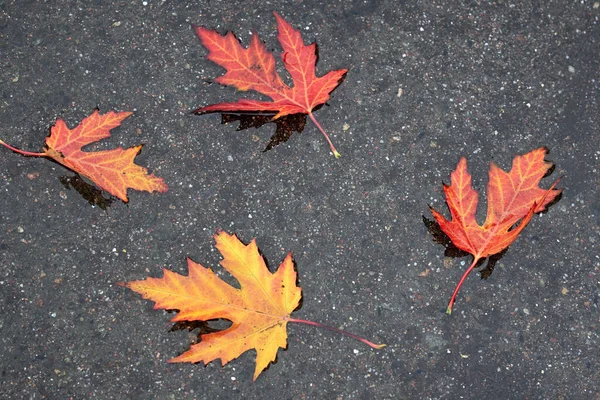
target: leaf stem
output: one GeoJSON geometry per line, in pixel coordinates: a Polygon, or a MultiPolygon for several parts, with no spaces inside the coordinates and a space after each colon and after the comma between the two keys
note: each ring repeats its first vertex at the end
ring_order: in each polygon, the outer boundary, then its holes
{"type": "Polygon", "coordinates": [[[348,336],[365,344],[375,349],[380,349],[386,346],[386,344],[377,344],[373,343],[366,339],[348,332],[329,326],[316,322],[300,319],[294,319],[290,318],[287,322],[300,323],[310,325],[322,328],[341,334],[348,336]]]}
{"type": "Polygon", "coordinates": [[[30,152],[18,149],[8,144],[1,140],[0,139],[0,144],[17,153],[21,154],[25,156],[45,157],[48,156],[44,153],[38,153],[30,152]]]}
{"type": "Polygon", "coordinates": [[[452,308],[455,301],[457,295],[463,283],[474,268],[479,260],[480,260],[480,257],[474,257],[474,259],[472,263],[468,269],[465,272],[461,278],[454,291],[449,302],[446,312],[449,316],[452,312],[452,308]]]}
{"type": "Polygon", "coordinates": [[[325,137],[330,146],[331,149],[336,159],[340,157],[341,157],[341,155],[336,149],[332,143],[328,135],[316,119],[312,113],[307,114],[313,122],[322,133],[325,137]]]}

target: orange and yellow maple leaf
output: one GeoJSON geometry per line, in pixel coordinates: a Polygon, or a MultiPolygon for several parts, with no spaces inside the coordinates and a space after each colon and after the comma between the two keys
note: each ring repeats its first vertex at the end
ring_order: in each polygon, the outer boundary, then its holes
{"type": "Polygon", "coordinates": [[[257,34],[252,35],[249,47],[244,49],[232,32],[228,32],[225,36],[221,36],[218,32],[201,27],[195,27],[196,32],[204,46],[210,51],[208,57],[212,61],[225,68],[227,72],[215,80],[219,83],[232,86],[242,91],[253,90],[270,97],[273,102],[242,99],[234,103],[223,103],[206,106],[195,110],[197,114],[217,112],[232,113],[274,113],[273,120],[292,114],[307,114],[325,137],[329,144],[336,158],[340,156],[329,137],[313,115],[313,111],[328,100],[332,91],[342,82],[347,72],[346,69],[331,71],[321,77],[316,77],[315,68],[317,59],[315,43],[305,46],[299,32],[275,12],[278,28],[278,39],[283,49],[282,60],[294,83],[293,87],[288,86],[277,73],[273,54],[267,51],[257,34]]]}
{"type": "Polygon", "coordinates": [[[296,285],[297,276],[291,254],[288,254],[274,274],[269,271],[254,239],[246,246],[234,235],[220,232],[215,235],[217,248],[223,257],[221,264],[240,284],[239,290],[221,280],[210,268],[206,268],[188,259],[189,276],[183,276],[165,269],[163,278],[150,278],[118,284],[129,288],[155,303],[154,309],[178,310],[178,314],[170,321],[176,322],[189,321],[207,321],[213,319],[227,319],[233,324],[225,330],[202,334],[200,343],[191,346],[189,350],[168,362],[202,362],[206,364],[217,359],[224,365],[251,349],[256,349],[256,361],[254,380],[276,357],[279,348],[287,348],[287,322],[302,323],[327,329],[351,337],[375,349],[381,349],[386,344],[376,344],[353,334],[315,322],[289,317],[298,306],[302,297],[301,288],[296,285]]]}
{"type": "Polygon", "coordinates": [[[194,345],[187,351],[169,362],[202,362],[206,364],[216,359],[221,359],[222,366],[248,350],[255,349],[257,354],[254,380],[275,358],[279,348],[287,348],[287,333],[286,328],[291,313],[299,304],[301,297],[301,288],[296,285],[296,274],[290,252],[275,273],[270,272],[258,250],[255,239],[248,245],[242,244],[236,236],[221,232],[215,235],[217,248],[223,256],[221,264],[240,284],[240,289],[234,288],[216,276],[210,268],[206,268],[188,259],[189,276],[183,276],[165,269],[163,278],[149,278],[145,280],[128,282],[126,286],[155,302],[155,309],[176,309],[180,311],[171,321],[208,320],[218,318],[222,318],[232,321],[232,326],[222,331],[203,335],[200,343],[194,345]]]}
{"type": "Polygon", "coordinates": [[[162,179],[148,173],[147,169],[134,163],[134,159],[141,150],[141,145],[128,149],[118,148],[110,150],[87,152],[83,151],[82,147],[110,136],[110,130],[121,125],[122,121],[133,113],[129,112],[111,112],[100,115],[97,109],[91,115],[83,119],[75,129],[70,130],[63,119],[58,119],[56,123],[51,129],[42,153],[33,153],[20,150],[8,145],[0,140],[0,143],[14,151],[29,156],[38,156],[49,157],[68,168],[91,180],[101,188],[127,203],[127,188],[151,192],[155,191],[165,192],[169,189],[162,179]]]}
{"type": "Polygon", "coordinates": [[[460,160],[456,169],[451,175],[451,185],[443,185],[452,220],[448,220],[436,210],[430,207],[432,213],[440,227],[456,247],[473,255],[474,260],[457,285],[448,305],[447,311],[450,315],[457,294],[462,284],[479,260],[501,252],[513,242],[535,214],[544,211],[547,205],[555,199],[562,191],[554,188],[558,181],[554,183],[550,189],[539,188],[539,183],[553,165],[543,160],[548,149],[540,148],[514,158],[511,171],[507,173],[492,163],[490,167],[487,190],[488,202],[487,218],[482,226],[476,222],[476,211],[478,203],[478,193],[472,188],[471,177],[467,170],[467,163],[464,157],[460,160]]]}

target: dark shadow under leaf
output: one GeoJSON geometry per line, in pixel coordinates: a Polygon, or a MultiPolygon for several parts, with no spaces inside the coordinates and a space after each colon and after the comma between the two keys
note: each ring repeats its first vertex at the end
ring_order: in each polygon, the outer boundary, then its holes
{"type": "MultiPolygon", "coordinates": [[[[217,320],[202,321],[198,320],[190,321],[181,321],[174,323],[169,332],[181,331],[182,330],[187,330],[191,332],[197,329],[199,330],[197,334],[197,340],[193,344],[200,343],[202,335],[208,334],[221,331],[227,329],[232,325],[231,321],[223,319],[215,319],[217,320]],[[210,326],[215,325],[217,326],[210,326]]],[[[179,312],[177,310],[168,310],[172,311],[179,312]]]]}
{"type": "Polygon", "coordinates": [[[301,133],[305,127],[306,121],[306,114],[292,114],[273,120],[273,114],[250,113],[234,114],[222,113],[221,124],[227,124],[239,121],[238,131],[244,130],[250,128],[259,128],[268,123],[274,123],[276,126],[275,134],[272,135],[264,151],[267,151],[278,145],[287,141],[292,135],[295,132],[301,133]]]}
{"type": "Polygon", "coordinates": [[[105,210],[111,205],[114,200],[113,197],[105,198],[102,194],[103,192],[87,182],[77,174],[73,176],[63,176],[59,178],[60,181],[66,189],[70,189],[71,187],[77,191],[91,205],[97,206],[103,210],[105,210]]]}

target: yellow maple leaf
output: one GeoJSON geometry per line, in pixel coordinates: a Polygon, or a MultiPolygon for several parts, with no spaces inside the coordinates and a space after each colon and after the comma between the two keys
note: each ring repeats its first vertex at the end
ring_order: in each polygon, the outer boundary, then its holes
{"type": "Polygon", "coordinates": [[[287,347],[287,337],[286,326],[291,313],[299,304],[301,297],[301,288],[296,285],[296,273],[294,269],[291,253],[289,253],[275,273],[269,271],[259,253],[255,240],[246,246],[234,235],[221,232],[215,235],[217,249],[224,255],[221,264],[240,284],[240,289],[233,287],[216,276],[210,268],[206,268],[188,258],[189,276],[183,276],[165,269],[163,278],[149,278],[145,280],[128,282],[126,286],[155,302],[155,309],[176,309],[180,311],[171,321],[207,320],[218,318],[224,318],[233,322],[232,326],[225,330],[204,335],[201,342],[193,346],[187,351],[168,362],[208,362],[220,358],[223,366],[249,349],[256,349],[257,354],[254,380],[275,359],[278,349],[287,347]]]}
{"type": "Polygon", "coordinates": [[[291,318],[291,314],[298,306],[302,296],[300,287],[295,284],[297,276],[290,252],[274,273],[269,271],[254,239],[246,246],[234,235],[222,231],[215,235],[217,248],[224,257],[220,264],[241,284],[239,289],[221,280],[212,270],[188,259],[189,276],[183,276],[165,269],[163,277],[120,283],[155,303],[154,309],[175,309],[179,311],[171,322],[206,320],[221,318],[230,320],[233,325],[221,331],[202,334],[200,343],[192,345],[190,349],[169,362],[202,362],[206,364],[217,359],[224,365],[249,350],[255,349],[257,354],[254,381],[276,357],[279,348],[287,348],[287,322],[303,323],[328,329],[351,337],[377,349],[386,346],[372,343],[361,337],[315,322],[291,318]]]}

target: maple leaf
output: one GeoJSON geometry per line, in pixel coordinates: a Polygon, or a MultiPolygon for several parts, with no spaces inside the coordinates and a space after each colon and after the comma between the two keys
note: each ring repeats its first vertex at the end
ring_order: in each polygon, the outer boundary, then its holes
{"type": "Polygon", "coordinates": [[[151,278],[119,284],[128,288],[155,302],[155,309],[175,309],[180,312],[170,320],[174,322],[189,321],[206,321],[219,318],[230,320],[233,324],[225,330],[201,334],[201,342],[193,345],[190,349],[169,362],[202,362],[206,364],[219,358],[223,366],[248,350],[255,349],[257,354],[254,380],[276,357],[278,349],[287,347],[287,322],[293,322],[314,325],[347,335],[374,348],[380,348],[385,345],[377,345],[355,335],[311,321],[290,318],[291,313],[298,307],[301,297],[301,288],[296,285],[296,275],[291,253],[288,254],[274,274],[269,271],[254,239],[246,246],[234,235],[220,232],[215,235],[216,246],[223,257],[221,264],[240,284],[239,290],[221,280],[212,270],[188,259],[189,276],[183,276],[165,269],[163,278],[151,278]]]}
{"type": "Polygon", "coordinates": [[[479,261],[504,250],[513,242],[535,214],[544,211],[547,205],[555,199],[563,190],[554,189],[558,180],[548,189],[539,188],[539,182],[553,169],[553,164],[543,161],[548,149],[540,148],[514,158],[511,171],[507,173],[493,163],[490,166],[487,190],[488,202],[487,218],[482,226],[476,222],[476,211],[478,203],[478,193],[472,188],[471,177],[467,170],[467,163],[464,157],[460,160],[456,169],[451,175],[451,185],[444,185],[445,198],[452,217],[451,222],[430,206],[430,209],[440,227],[448,236],[456,247],[473,255],[474,260],[457,285],[448,305],[447,314],[451,314],[454,301],[463,282],[479,261]]]}
{"type": "Polygon", "coordinates": [[[109,150],[90,152],[82,152],[82,147],[110,136],[110,130],[119,126],[123,120],[133,113],[123,112],[116,113],[112,111],[102,115],[96,109],[91,115],[83,119],[75,129],[71,130],[67,127],[65,121],[59,118],[56,123],[51,129],[42,153],[33,153],[17,149],[0,140],[1,144],[18,153],[29,156],[49,157],[68,168],[89,179],[101,188],[125,202],[128,202],[127,193],[127,188],[151,192],[155,191],[165,192],[169,189],[162,179],[152,174],[148,174],[147,169],[134,164],[134,159],[141,150],[142,144],[129,149],[118,148],[109,150]]]}
{"type": "Polygon", "coordinates": [[[215,79],[219,83],[235,87],[241,91],[253,90],[270,97],[273,102],[242,99],[234,103],[220,103],[199,108],[193,112],[197,114],[218,112],[231,113],[273,113],[272,120],[294,114],[308,115],[325,137],[335,157],[340,156],[327,134],[313,115],[313,111],[328,100],[331,92],[344,80],[347,69],[331,71],[319,78],[315,75],[315,66],[317,61],[316,44],[304,45],[299,31],[295,29],[278,14],[274,12],[278,27],[278,39],[283,49],[281,57],[286,69],[290,74],[294,83],[293,87],[288,86],[277,73],[273,54],[267,51],[264,45],[256,34],[251,35],[250,45],[246,50],[231,31],[222,37],[218,32],[201,27],[193,26],[202,43],[210,52],[207,58],[228,70],[225,74],[215,79]]]}

